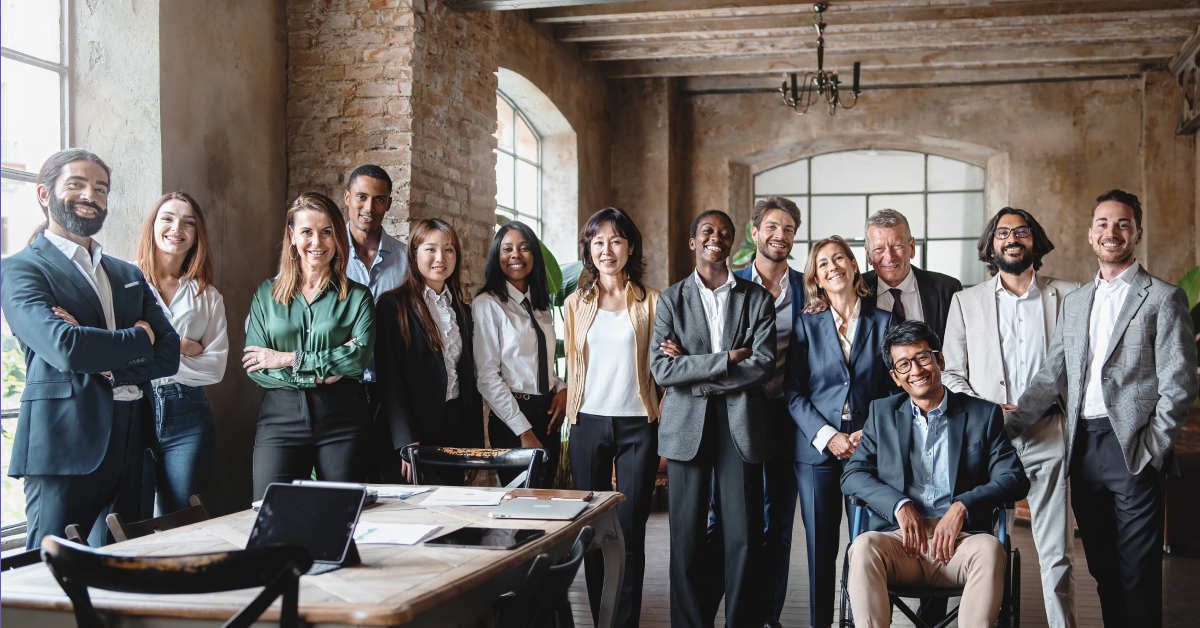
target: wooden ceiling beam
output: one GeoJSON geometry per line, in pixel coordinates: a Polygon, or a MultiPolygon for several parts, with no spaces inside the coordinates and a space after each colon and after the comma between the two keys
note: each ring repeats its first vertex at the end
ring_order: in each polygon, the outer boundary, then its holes
{"type": "MultiPolygon", "coordinates": [[[[1048,67],[1026,67],[991,70],[985,73],[963,70],[918,70],[887,73],[861,85],[863,102],[869,102],[873,95],[884,90],[944,86],[992,85],[1014,83],[1055,82],[1139,77],[1145,69],[1141,64],[1120,64],[1108,66],[1088,65],[1072,65],[1048,67]]],[[[725,77],[690,77],[680,85],[681,92],[687,95],[699,95],[707,93],[775,93],[778,99],[777,91],[781,83],[780,79],[768,80],[761,76],[756,80],[725,77]]],[[[850,86],[843,84],[842,89],[848,93],[850,86]]]]}
{"type": "Polygon", "coordinates": [[[459,12],[474,12],[510,10],[545,9],[552,8],[615,3],[628,4],[627,0],[446,0],[444,3],[446,7],[459,12]]]}

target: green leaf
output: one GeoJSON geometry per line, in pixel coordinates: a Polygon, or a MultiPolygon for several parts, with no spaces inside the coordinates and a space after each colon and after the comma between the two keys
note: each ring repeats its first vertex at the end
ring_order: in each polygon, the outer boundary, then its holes
{"type": "Polygon", "coordinates": [[[1187,294],[1189,307],[1197,305],[1198,297],[1200,297],[1200,266],[1196,266],[1186,272],[1183,276],[1177,283],[1178,287],[1182,288],[1187,294]]]}
{"type": "Polygon", "coordinates": [[[733,265],[739,267],[739,268],[744,267],[753,262],[755,254],[755,250],[752,248],[742,248],[734,254],[732,261],[733,265]]]}
{"type": "Polygon", "coordinates": [[[496,226],[502,226],[512,221],[513,220],[509,217],[499,213],[495,213],[496,226]]]}
{"type": "Polygon", "coordinates": [[[556,259],[549,249],[539,239],[539,244],[542,251],[547,280],[549,295],[554,296],[562,286],[563,280],[562,272],[556,259]]]}
{"type": "Polygon", "coordinates": [[[582,261],[575,261],[570,263],[560,266],[560,270],[563,280],[562,285],[558,292],[552,295],[554,304],[559,307],[564,306],[566,298],[576,291],[583,271],[583,265],[582,261]]]}

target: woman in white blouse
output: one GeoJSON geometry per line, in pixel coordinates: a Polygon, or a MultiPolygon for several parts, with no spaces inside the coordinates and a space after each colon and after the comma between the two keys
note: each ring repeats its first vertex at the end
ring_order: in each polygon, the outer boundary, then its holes
{"type": "Polygon", "coordinates": [[[145,222],[139,243],[137,262],[161,307],[180,337],[180,368],[175,376],[153,381],[154,394],[155,430],[150,445],[155,461],[155,483],[143,487],[145,504],[151,503],[157,487],[159,510],[163,515],[188,507],[190,495],[201,493],[215,456],[216,434],[214,419],[202,387],[220,382],[224,375],[229,347],[223,299],[213,284],[214,271],[205,218],[195,199],[183,192],[170,192],[158,200],[145,222]]]}
{"type": "MultiPolygon", "coordinates": [[[[545,448],[549,459],[530,486],[550,489],[558,466],[561,443],[559,429],[566,410],[566,385],[554,372],[556,338],[541,245],[531,229],[521,222],[513,221],[500,227],[491,244],[484,272],[484,285],[473,302],[475,357],[479,391],[490,406],[488,433],[492,448],[545,448]]],[[[501,482],[507,485],[517,474],[500,473],[501,482]]]]}
{"type": "MultiPolygon", "coordinates": [[[[380,405],[376,434],[390,438],[383,448],[379,464],[384,483],[399,483],[412,480],[408,464],[400,459],[399,451],[408,445],[479,448],[484,446],[482,404],[475,382],[475,368],[472,339],[473,324],[470,310],[463,301],[460,276],[461,245],[458,236],[450,225],[440,219],[426,219],[415,224],[410,232],[407,250],[409,272],[401,286],[382,295],[377,305],[375,359],[380,405]]],[[[422,483],[463,485],[464,474],[435,473],[426,469],[422,483]]]]}

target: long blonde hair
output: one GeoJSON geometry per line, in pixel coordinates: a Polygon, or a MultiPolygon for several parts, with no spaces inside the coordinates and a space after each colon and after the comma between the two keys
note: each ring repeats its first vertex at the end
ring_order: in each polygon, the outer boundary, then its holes
{"type": "Polygon", "coordinates": [[[196,223],[196,237],[192,247],[185,256],[182,267],[181,283],[187,280],[195,280],[197,284],[197,294],[202,294],[209,285],[213,285],[215,273],[205,217],[196,200],[190,195],[181,191],[166,193],[156,201],[143,226],[137,250],[137,260],[136,264],[150,284],[161,293],[157,275],[157,264],[154,226],[160,209],[168,202],[173,200],[188,203],[192,209],[196,223]]]}
{"type": "Polygon", "coordinates": [[[810,249],[804,275],[804,284],[806,300],[806,306],[804,312],[809,313],[823,312],[831,307],[830,300],[824,289],[819,286],[816,270],[817,257],[822,248],[830,244],[834,244],[840,247],[846,256],[855,263],[855,276],[853,280],[853,284],[856,295],[862,299],[871,295],[871,291],[857,265],[857,261],[849,245],[842,237],[835,235],[814,243],[810,249]]]}
{"type": "Polygon", "coordinates": [[[290,305],[296,294],[302,278],[299,256],[291,242],[291,236],[296,214],[303,211],[316,211],[325,215],[333,225],[336,247],[335,255],[330,263],[330,274],[325,283],[334,281],[338,289],[338,301],[347,299],[349,287],[346,271],[349,253],[349,245],[345,220],[335,203],[325,195],[313,192],[307,192],[300,195],[292,204],[288,211],[282,239],[281,253],[278,273],[272,288],[273,300],[283,305],[290,305]]]}

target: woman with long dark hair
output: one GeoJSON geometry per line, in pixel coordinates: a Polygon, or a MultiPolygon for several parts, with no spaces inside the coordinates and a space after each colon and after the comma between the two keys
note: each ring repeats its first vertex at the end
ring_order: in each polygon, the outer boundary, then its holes
{"type": "MultiPolygon", "coordinates": [[[[448,223],[435,218],[418,222],[410,232],[407,252],[409,272],[401,286],[384,294],[377,305],[377,338],[375,360],[381,397],[376,423],[389,432],[380,466],[385,484],[411,480],[411,469],[397,454],[408,444],[471,448],[484,447],[482,401],[476,386],[473,346],[473,319],[461,293],[461,246],[457,233],[448,223]]],[[[422,483],[460,485],[465,481],[462,473],[441,473],[425,470],[422,483]]]]}
{"type": "MultiPolygon", "coordinates": [[[[566,415],[572,425],[569,446],[575,489],[612,491],[612,475],[615,461],[618,491],[627,499],[616,507],[626,549],[626,568],[617,608],[616,625],[635,628],[639,623],[645,566],[645,535],[658,463],[658,393],[649,366],[659,291],[642,283],[645,267],[641,234],[631,218],[620,208],[605,208],[592,216],[581,233],[578,253],[585,269],[578,288],[565,302],[564,331],[569,385],[566,415]]],[[[604,569],[598,555],[585,554],[585,571],[593,612],[598,612],[604,569]]]]}
{"type": "MultiPolygon", "coordinates": [[[[513,221],[500,227],[491,244],[484,272],[484,285],[473,302],[475,355],[479,391],[490,406],[488,432],[492,448],[544,448],[550,458],[531,485],[545,489],[552,486],[559,459],[561,441],[558,430],[566,410],[566,385],[554,372],[556,338],[541,245],[532,230],[524,223],[513,221]]],[[[501,473],[502,483],[510,482],[516,474],[501,473]]]]}
{"type": "Polygon", "coordinates": [[[304,193],[295,200],[287,213],[278,275],[260,284],[253,297],[243,363],[250,378],[267,390],[260,411],[253,457],[254,499],[261,499],[270,483],[309,478],[314,465],[319,480],[360,482],[366,480],[365,460],[371,419],[361,377],[371,358],[374,342],[374,305],[369,289],[346,278],[349,245],[344,217],[332,200],[322,194],[304,193]]]}

